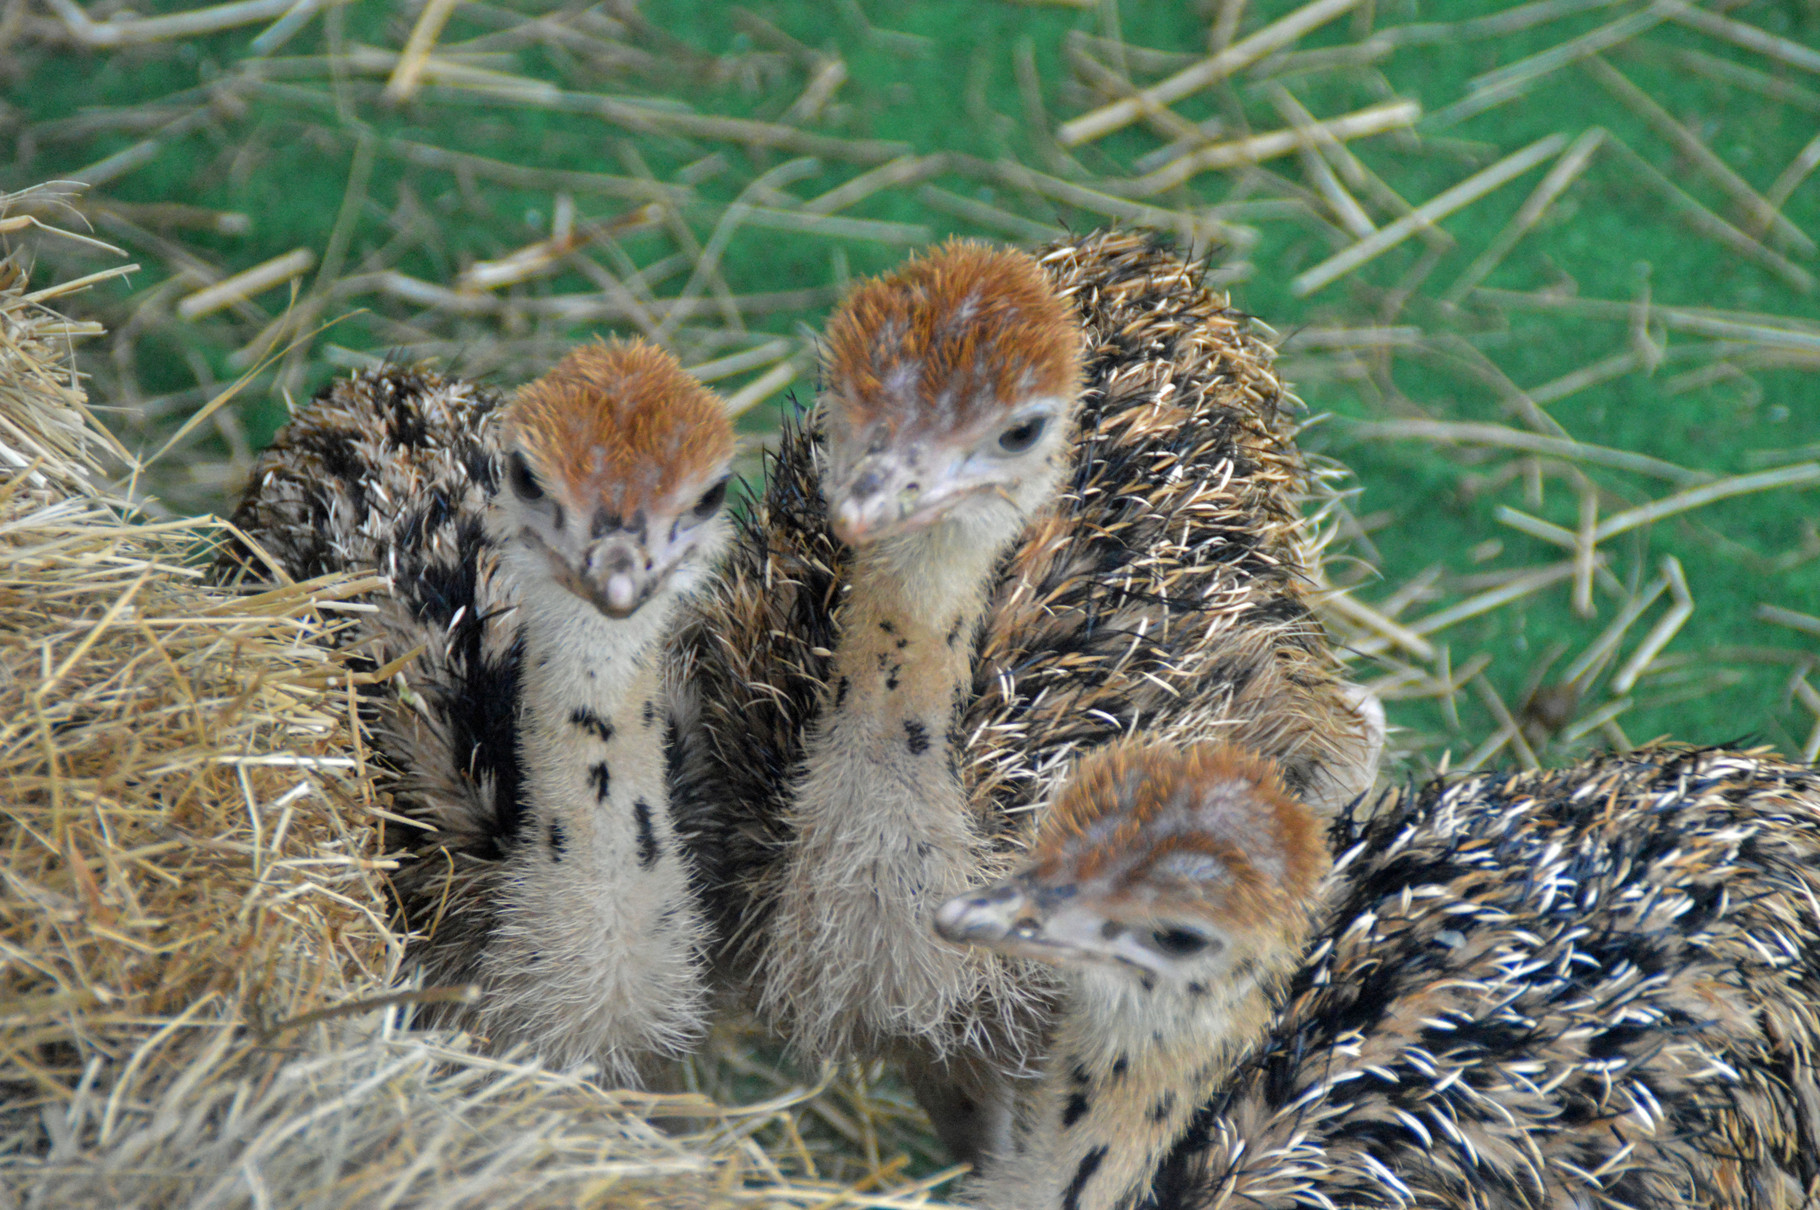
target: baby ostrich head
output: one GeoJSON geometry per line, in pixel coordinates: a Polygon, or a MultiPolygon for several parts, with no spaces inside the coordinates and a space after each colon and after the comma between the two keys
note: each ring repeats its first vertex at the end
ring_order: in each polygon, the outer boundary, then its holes
{"type": "Polygon", "coordinates": [[[643,342],[612,341],[577,347],[546,375],[520,388],[503,413],[504,479],[489,520],[496,539],[546,566],[554,582],[611,618],[627,618],[667,585],[677,588],[727,540],[727,524],[721,515],[734,447],[733,429],[720,399],[684,372],[671,354],[643,342]]]}
{"type": "Polygon", "coordinates": [[[1296,960],[1308,927],[1308,904],[1330,861],[1314,815],[1285,791],[1271,763],[1221,745],[1203,742],[1183,749],[1137,739],[1103,749],[1083,759],[1043,823],[1027,866],[1006,881],[950,900],[936,913],[936,929],[944,938],[1063,966],[1106,991],[1172,989],[1203,997],[1226,976],[1279,972],[1296,960]]]}
{"type": "Polygon", "coordinates": [[[855,289],[827,325],[823,396],[829,451],[828,502],[834,531],[856,546],[922,531],[940,522],[958,525],[973,539],[991,544],[1009,539],[1052,494],[1067,465],[1070,430],[1081,382],[1083,337],[1073,308],[1029,255],[957,239],[855,289]]]}

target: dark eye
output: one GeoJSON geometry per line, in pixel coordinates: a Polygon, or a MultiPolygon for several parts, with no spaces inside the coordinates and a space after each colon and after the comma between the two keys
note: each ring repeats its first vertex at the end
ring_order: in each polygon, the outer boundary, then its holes
{"type": "Polygon", "coordinates": [[[1046,427],[1047,418],[1039,416],[1029,418],[1003,431],[998,440],[999,447],[1007,453],[1016,454],[1029,450],[1041,435],[1046,427]]]}
{"type": "Polygon", "coordinates": [[[508,476],[514,492],[522,499],[530,501],[542,498],[545,493],[530,469],[522,454],[513,452],[508,461],[508,476]]]}
{"type": "Polygon", "coordinates": [[[1210,939],[1196,932],[1178,928],[1154,931],[1151,936],[1151,943],[1161,953],[1174,957],[1186,957],[1202,952],[1212,943],[1210,939]]]}
{"type": "Polygon", "coordinates": [[[723,479],[707,489],[692,509],[694,516],[700,519],[705,519],[713,515],[725,501],[728,488],[727,481],[723,479]]]}

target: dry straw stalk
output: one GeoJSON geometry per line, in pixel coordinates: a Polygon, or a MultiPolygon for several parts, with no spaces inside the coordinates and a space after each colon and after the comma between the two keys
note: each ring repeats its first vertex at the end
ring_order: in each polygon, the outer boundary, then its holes
{"type": "MultiPolygon", "coordinates": [[[[716,1041],[727,1057],[699,1060],[687,1080],[717,1092],[770,1088],[765,1100],[733,1111],[700,1094],[615,1092],[514,1056],[484,1057],[468,1037],[402,1028],[410,1002],[464,993],[398,983],[403,938],[390,929],[388,799],[354,712],[357,685],[330,639],[381,580],[333,577],[245,596],[213,587],[197,570],[227,527],[209,516],[149,524],[110,479],[140,470],[93,421],[68,359],[72,323],[42,305],[68,288],[29,293],[20,257],[0,258],[0,837],[8,848],[0,888],[0,1204],[47,1207],[658,1206],[718,1210],[756,1206],[924,1206],[952,1171],[905,1183],[905,1158],[882,1145],[916,1128],[915,1114],[872,1092],[872,1072],[805,1087],[755,1060],[742,1039],[716,1041]],[[863,1160],[830,1152],[820,1120],[838,1121],[868,1145],[863,1160]]],[[[50,196],[0,196],[0,216],[50,196]]]]}

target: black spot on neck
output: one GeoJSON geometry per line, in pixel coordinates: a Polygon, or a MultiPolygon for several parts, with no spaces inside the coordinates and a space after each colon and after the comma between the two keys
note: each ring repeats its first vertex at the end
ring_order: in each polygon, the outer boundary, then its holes
{"type": "Polygon", "coordinates": [[[1070,1128],[1088,1112],[1090,1106],[1088,1099],[1084,1093],[1077,1092],[1071,1095],[1065,1104],[1061,1118],[1061,1123],[1064,1130],[1070,1128]]]}
{"type": "Polygon", "coordinates": [[[1083,1061],[1078,1057],[1071,1057],[1069,1061],[1070,1065],[1070,1079],[1074,1084],[1084,1085],[1090,1082],[1090,1075],[1083,1061]]]}
{"type": "Polygon", "coordinates": [[[566,846],[566,835],[559,822],[551,821],[548,826],[548,839],[552,855],[552,861],[558,863],[562,860],[562,855],[566,846]]]}
{"type": "Polygon", "coordinates": [[[930,744],[930,740],[927,728],[918,720],[908,719],[903,722],[906,734],[908,751],[913,755],[920,755],[928,751],[930,744]]]}
{"type": "Polygon", "coordinates": [[[648,700],[643,703],[641,711],[641,720],[643,727],[650,728],[656,720],[656,709],[653,701],[648,700]]]}
{"type": "Polygon", "coordinates": [[[895,690],[898,686],[899,678],[902,668],[902,664],[894,664],[890,668],[887,674],[885,685],[887,690],[895,690]]]}
{"type": "Polygon", "coordinates": [[[638,862],[641,869],[649,869],[655,864],[661,854],[654,832],[650,806],[643,798],[635,799],[634,808],[635,825],[637,830],[638,862]]]}
{"type": "Polygon", "coordinates": [[[1080,1199],[1087,1183],[1097,1170],[1106,1155],[1107,1147],[1103,1144],[1089,1151],[1082,1159],[1064,1193],[1061,1204],[1061,1210],[1078,1210],[1080,1199]]]}
{"type": "Polygon", "coordinates": [[[1120,1054],[1115,1060],[1111,1068],[1111,1077],[1114,1082],[1121,1081],[1126,1074],[1129,1066],[1127,1055],[1120,1054]]]}
{"type": "Polygon", "coordinates": [[[1208,988],[1205,983],[1198,981],[1192,981],[1187,984],[1186,989],[1189,995],[1194,998],[1200,998],[1206,996],[1208,992],[1208,988]]]}
{"type": "Polygon", "coordinates": [[[596,762],[589,770],[589,782],[594,787],[598,801],[604,802],[609,798],[610,772],[607,762],[596,762]]]}
{"type": "Polygon", "coordinates": [[[896,629],[893,623],[888,620],[881,620],[878,625],[881,631],[888,635],[896,634],[896,629]]]}
{"type": "Polygon", "coordinates": [[[574,708],[570,716],[570,723],[585,731],[594,734],[603,743],[611,742],[614,732],[612,724],[587,706],[574,708]]]}
{"type": "Polygon", "coordinates": [[[1174,1111],[1175,1103],[1174,1093],[1166,1093],[1154,1104],[1149,1115],[1151,1121],[1159,1124],[1165,1122],[1174,1111]]]}

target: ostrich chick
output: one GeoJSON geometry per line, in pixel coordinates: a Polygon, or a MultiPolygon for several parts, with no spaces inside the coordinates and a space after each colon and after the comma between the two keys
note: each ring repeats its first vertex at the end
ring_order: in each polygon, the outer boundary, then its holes
{"type": "Polygon", "coordinates": [[[929,928],[936,903],[1010,871],[1055,783],[1077,755],[1136,732],[1188,742],[1217,735],[1278,760],[1290,789],[1330,813],[1372,784],[1375,737],[1301,597],[1305,549],[1298,507],[1309,478],[1294,447],[1291,408],[1270,368],[1271,353],[1190,265],[1143,235],[1113,232],[1056,247],[1039,257],[957,241],[857,289],[830,321],[818,432],[787,428],[758,506],[684,645],[701,724],[687,732],[677,801],[703,863],[725,971],[749,981],[766,1016],[812,1055],[896,1054],[949,1147],[977,1160],[1009,1141],[1009,1083],[1035,1051],[1051,986],[1040,970],[940,945],[929,928]]]}
{"type": "Polygon", "coordinates": [[[1179,750],[1136,740],[1099,750],[1084,760],[1045,818],[1026,867],[1012,878],[945,903],[934,918],[940,936],[1065,968],[1066,1002],[1051,1043],[1053,1056],[1025,1117],[1014,1152],[970,1192],[976,1203],[1002,1210],[1042,1207],[1096,1210],[1139,1205],[1214,1075],[1230,1070],[1269,1025],[1279,987],[1300,961],[1316,885],[1330,864],[1322,833],[1308,808],[1287,794],[1270,763],[1210,742],[1179,750]]]}
{"type": "Polygon", "coordinates": [[[335,391],[278,435],[238,519],[294,575],[368,564],[390,572],[393,590],[361,637],[377,637],[378,659],[424,648],[380,710],[379,751],[397,773],[400,806],[430,830],[396,881],[416,958],[432,982],[475,982],[483,994],[460,1018],[498,1042],[522,1041],[555,1064],[596,1063],[610,1079],[636,1080],[654,1056],[675,1055],[700,1032],[704,1011],[700,963],[705,933],[668,807],[661,656],[679,601],[703,575],[728,535],[721,509],[735,440],[722,404],[663,351],[639,342],[583,346],[501,406],[420,371],[381,370],[335,391]]]}
{"type": "Polygon", "coordinates": [[[996,886],[949,901],[936,916],[944,936],[1065,966],[1071,986],[1046,1076],[1020,1127],[1021,1152],[972,1191],[977,1204],[1003,1209],[1443,1206],[1487,1210],[1601,1206],[1676,1210],[1810,1207],[1820,1203],[1820,1078],[1820,776],[1760,753],[1659,747],[1548,772],[1436,782],[1335,829],[1344,850],[1322,888],[1304,954],[1310,881],[1321,865],[1307,854],[1307,816],[1266,771],[1218,752],[1133,747],[1090,759],[1051,815],[1029,868],[996,886]]]}
{"type": "Polygon", "coordinates": [[[961,779],[961,720],[973,679],[973,639],[987,610],[995,565],[1032,515],[1051,501],[1068,469],[1082,372],[1082,337],[1072,311],[1029,256],[959,242],[857,290],[829,323],[824,405],[829,434],[826,490],[834,533],[853,550],[830,678],[834,691],[806,739],[790,822],[795,835],[779,889],[760,1011],[789,1029],[808,1053],[899,1053],[909,1061],[909,1078],[951,1149],[976,1161],[1003,1142],[1009,1096],[956,1050],[957,1041],[1020,1066],[1035,1008],[1031,992],[999,965],[961,961],[928,932],[932,906],[978,882],[991,839],[961,779]]]}

